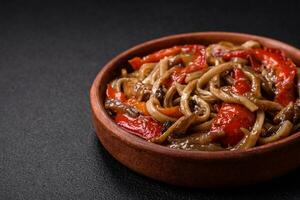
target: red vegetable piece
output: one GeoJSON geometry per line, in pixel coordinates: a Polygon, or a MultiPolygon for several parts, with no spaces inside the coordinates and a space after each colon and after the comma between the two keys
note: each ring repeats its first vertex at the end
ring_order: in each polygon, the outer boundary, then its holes
{"type": "Polygon", "coordinates": [[[290,102],[295,100],[295,90],[294,81],[296,73],[296,66],[290,59],[285,57],[283,53],[279,49],[266,48],[264,49],[257,49],[237,50],[231,51],[223,54],[223,59],[228,60],[234,57],[249,58],[252,65],[253,70],[260,73],[262,65],[269,70],[274,70],[275,74],[275,85],[276,89],[275,94],[275,101],[285,106],[290,102]]]}
{"type": "Polygon", "coordinates": [[[160,136],[162,133],[163,126],[159,122],[155,121],[152,117],[148,116],[139,115],[139,117],[135,118],[130,117],[125,114],[117,114],[115,117],[115,121],[118,125],[134,134],[147,140],[151,139],[152,138],[160,136]]]}
{"type": "Polygon", "coordinates": [[[207,67],[205,56],[205,50],[204,46],[200,45],[184,45],[183,48],[183,53],[185,50],[188,54],[189,53],[193,54],[194,58],[193,61],[192,61],[186,66],[184,71],[185,73],[189,73],[201,70],[207,67]]]}
{"type": "Polygon", "coordinates": [[[171,78],[164,84],[168,87],[171,86],[173,82],[177,82],[182,84],[186,82],[185,81],[186,74],[191,73],[197,71],[201,71],[201,70],[206,68],[207,67],[205,55],[205,50],[204,46],[200,45],[184,45],[181,50],[183,54],[184,53],[193,54],[193,59],[187,66],[183,68],[179,68],[175,70],[171,76],[171,78]]]}
{"type": "Polygon", "coordinates": [[[126,100],[126,96],[125,94],[121,92],[117,92],[109,83],[107,86],[106,93],[106,95],[108,99],[114,99],[118,100],[122,102],[125,102],[126,100]]]}
{"type": "Polygon", "coordinates": [[[243,50],[234,50],[226,52],[222,55],[223,59],[228,60],[230,60],[232,58],[237,57],[245,59],[247,59],[251,53],[252,50],[251,49],[247,50],[241,49],[243,50]]]}
{"type": "Polygon", "coordinates": [[[242,131],[239,129],[243,128],[247,128],[248,129],[252,127],[255,121],[255,114],[250,111],[245,107],[241,105],[237,104],[227,103],[223,103],[221,108],[218,113],[213,122],[210,132],[216,132],[223,131],[225,132],[225,136],[221,138],[219,142],[225,147],[229,146],[233,146],[237,144],[243,137],[244,135],[242,131]]]}
{"type": "Polygon", "coordinates": [[[193,54],[193,60],[184,68],[180,70],[175,71],[172,76],[171,80],[167,81],[167,85],[171,85],[171,83],[175,81],[179,83],[184,83],[184,80],[187,73],[195,72],[196,71],[201,70],[207,67],[206,63],[205,54],[205,50],[204,46],[195,44],[193,45],[188,45],[176,46],[158,51],[154,53],[148,55],[142,58],[138,57],[134,57],[134,58],[128,61],[133,68],[134,70],[138,70],[141,66],[143,63],[157,62],[161,59],[168,56],[176,55],[180,53],[184,53],[193,54]]]}
{"type": "Polygon", "coordinates": [[[138,70],[141,66],[143,64],[143,60],[139,57],[134,57],[134,58],[128,61],[134,70],[138,70]]]}
{"type": "Polygon", "coordinates": [[[251,87],[247,80],[245,75],[241,69],[235,68],[234,71],[234,84],[232,88],[232,90],[236,93],[241,95],[245,93],[250,91],[251,89],[251,87]]]}
{"type": "Polygon", "coordinates": [[[171,75],[169,79],[164,82],[164,85],[167,87],[169,87],[175,82],[182,84],[185,82],[186,73],[184,72],[184,68],[177,68],[171,75]]]}
{"type": "Polygon", "coordinates": [[[275,101],[285,106],[291,102],[291,101],[295,101],[295,89],[294,80],[297,72],[296,67],[296,66],[290,59],[285,57],[281,51],[267,48],[268,49],[255,49],[254,52],[254,56],[261,61],[262,65],[266,67],[267,69],[276,71],[275,72],[276,79],[275,81],[275,85],[276,89],[275,94],[275,101]]]}
{"type": "MultiPolygon", "coordinates": [[[[255,115],[245,107],[242,105],[230,103],[223,103],[221,108],[219,110],[217,115],[212,124],[211,132],[225,131],[225,136],[219,140],[223,146],[231,146],[235,145],[244,137],[244,133],[239,129],[244,128],[248,129],[253,126],[255,119],[255,115]]],[[[241,95],[251,90],[251,86],[247,80],[245,75],[241,69],[234,69],[234,84],[232,88],[233,92],[241,95]]]]}
{"type": "Polygon", "coordinates": [[[181,52],[181,46],[175,46],[170,48],[164,49],[163,49],[154,53],[148,55],[142,58],[138,57],[136,57],[128,61],[131,65],[134,68],[132,69],[138,70],[141,66],[142,64],[146,63],[157,62],[161,59],[165,57],[175,55],[181,52]]]}

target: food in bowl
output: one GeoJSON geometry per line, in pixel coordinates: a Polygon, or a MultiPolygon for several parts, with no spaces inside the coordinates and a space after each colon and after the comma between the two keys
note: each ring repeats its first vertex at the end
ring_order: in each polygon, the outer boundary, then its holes
{"type": "Polygon", "coordinates": [[[278,49],[263,47],[258,41],[248,41],[240,45],[224,41],[206,46],[199,44],[193,44],[179,45],[157,51],[145,56],[131,58],[126,66],[121,69],[120,76],[109,83],[106,90],[105,108],[113,120],[122,128],[133,134],[151,142],[167,146],[171,148],[187,150],[211,151],[242,150],[269,143],[279,140],[296,132],[300,129],[300,69],[278,49]]]}

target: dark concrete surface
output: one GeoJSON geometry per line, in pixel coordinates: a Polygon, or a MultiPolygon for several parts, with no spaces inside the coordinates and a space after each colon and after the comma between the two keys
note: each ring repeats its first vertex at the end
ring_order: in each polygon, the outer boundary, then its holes
{"type": "Polygon", "coordinates": [[[96,138],[90,119],[89,96],[89,89],[94,78],[103,65],[113,57],[127,48],[147,40],[171,34],[200,31],[230,31],[251,33],[271,37],[300,47],[300,20],[300,1],[256,1],[109,1],[38,1],[34,2],[22,1],[0,1],[0,199],[169,199],[300,199],[300,170],[266,183],[236,189],[212,190],[179,188],[161,183],[136,174],[123,166],[110,156],[96,138]]]}

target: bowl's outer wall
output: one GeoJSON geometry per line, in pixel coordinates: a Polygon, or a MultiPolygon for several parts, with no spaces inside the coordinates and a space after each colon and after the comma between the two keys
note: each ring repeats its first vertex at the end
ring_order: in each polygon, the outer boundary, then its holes
{"type": "Polygon", "coordinates": [[[191,43],[208,44],[226,40],[236,43],[241,43],[247,40],[252,39],[257,40],[265,46],[269,47],[280,48],[298,65],[300,64],[300,54],[299,50],[280,42],[262,37],[242,34],[210,32],[211,33],[196,33],[179,35],[148,42],[128,50],[115,58],[104,67],[95,80],[91,89],[91,102],[93,123],[96,130],[97,135],[104,146],[110,153],[114,157],[126,166],[135,171],[146,176],[172,184],[176,185],[194,187],[214,187],[235,186],[253,183],[269,179],[276,176],[282,175],[293,169],[297,168],[300,164],[300,156],[298,155],[300,150],[300,139],[299,135],[293,135],[294,139],[285,144],[284,143],[276,145],[270,144],[254,152],[245,153],[232,152],[233,157],[226,152],[216,154],[214,153],[192,152],[169,150],[164,149],[157,145],[148,143],[138,138],[127,133],[123,130],[119,128],[110,120],[103,107],[103,102],[105,98],[105,92],[106,84],[116,76],[122,66],[126,65],[128,58],[139,55],[144,55],[151,52],[174,45],[191,43]]]}

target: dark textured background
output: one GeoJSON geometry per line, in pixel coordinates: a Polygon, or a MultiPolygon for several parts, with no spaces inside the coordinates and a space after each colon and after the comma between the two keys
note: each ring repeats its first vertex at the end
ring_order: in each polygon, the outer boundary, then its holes
{"type": "Polygon", "coordinates": [[[220,4],[216,1],[169,1],[165,2],[161,1],[134,1],[122,2],[112,1],[46,2],[35,3],[7,1],[0,1],[0,199],[170,199],[267,199],[300,199],[300,170],[272,181],[254,186],[228,190],[211,190],[178,188],[154,181],[136,174],[124,167],[111,157],[96,138],[90,119],[89,98],[89,89],[96,74],[107,61],[124,50],[143,41],[171,34],[198,31],[231,31],[252,33],[272,37],[300,47],[300,3],[295,1],[286,1],[279,5],[276,1],[252,2],[236,1],[224,1],[220,4]]]}

